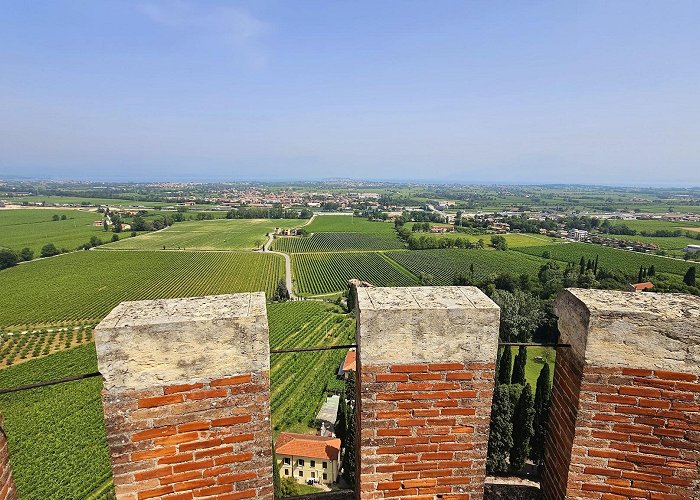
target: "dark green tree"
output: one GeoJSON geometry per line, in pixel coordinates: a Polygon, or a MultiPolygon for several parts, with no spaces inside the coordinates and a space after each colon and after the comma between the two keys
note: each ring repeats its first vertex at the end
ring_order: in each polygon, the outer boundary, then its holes
{"type": "Polygon", "coordinates": [[[512,351],[510,346],[505,346],[503,353],[500,359],[498,376],[498,380],[499,384],[509,384],[511,379],[512,359],[512,351]]]}
{"type": "Polygon", "coordinates": [[[655,267],[653,264],[649,266],[648,272],[648,276],[651,277],[655,276],[655,267]]]}
{"type": "Polygon", "coordinates": [[[521,290],[517,290],[510,292],[503,290],[496,290],[492,295],[492,299],[501,307],[500,326],[499,331],[501,340],[505,342],[529,342],[532,338],[532,336],[544,319],[544,312],[542,307],[542,303],[537,297],[525,292],[521,290]]]}
{"type": "Polygon", "coordinates": [[[285,279],[283,278],[279,280],[273,299],[275,301],[288,301],[290,298],[290,294],[287,288],[285,279]]]}
{"type": "Polygon", "coordinates": [[[57,255],[60,253],[59,251],[53,243],[49,243],[45,245],[44,245],[41,250],[41,257],[48,257],[52,256],[57,255]]]}
{"type": "Polygon", "coordinates": [[[683,279],[684,283],[689,286],[695,286],[696,284],[696,270],[695,266],[691,266],[687,271],[683,279]]]}
{"type": "Polygon", "coordinates": [[[59,221],[60,219],[59,215],[55,214],[52,217],[52,221],[59,221]]]}
{"type": "Polygon", "coordinates": [[[531,385],[526,383],[515,406],[513,416],[513,446],[510,452],[510,468],[514,471],[519,471],[524,465],[530,453],[530,448],[531,440],[534,434],[533,424],[535,411],[531,385]]]}
{"type": "Polygon", "coordinates": [[[25,247],[21,249],[19,256],[21,260],[25,261],[29,261],[33,259],[34,255],[34,254],[33,250],[28,247],[25,247]]]}
{"type": "Polygon", "coordinates": [[[547,431],[552,388],[550,379],[551,377],[549,363],[544,363],[537,380],[535,397],[534,402],[534,433],[531,450],[531,457],[536,463],[541,464],[544,458],[544,442],[547,431]]]}
{"type": "Polygon", "coordinates": [[[518,353],[515,358],[511,382],[513,384],[525,384],[525,368],[527,361],[527,350],[525,346],[520,346],[518,353]]]}
{"type": "Polygon", "coordinates": [[[641,283],[643,281],[644,273],[643,268],[644,267],[640,266],[637,283],[641,283]]]}
{"type": "Polygon", "coordinates": [[[342,465],[343,473],[343,477],[348,484],[354,486],[356,481],[356,441],[355,402],[355,372],[351,372],[346,382],[343,395],[340,396],[347,401],[347,408],[345,412],[345,421],[344,440],[343,444],[344,452],[342,465]]]}
{"type": "Polygon", "coordinates": [[[19,261],[19,257],[16,252],[12,251],[11,249],[5,248],[0,248],[0,269],[3,269],[17,265],[18,261],[19,261]]]}
{"type": "Polygon", "coordinates": [[[586,262],[584,256],[581,256],[579,263],[579,271],[582,275],[583,274],[585,270],[586,262]]]}
{"type": "Polygon", "coordinates": [[[491,474],[504,472],[508,471],[508,457],[513,444],[513,436],[512,409],[510,399],[509,390],[507,385],[500,385],[495,388],[493,400],[488,447],[487,462],[487,472],[491,474]]]}

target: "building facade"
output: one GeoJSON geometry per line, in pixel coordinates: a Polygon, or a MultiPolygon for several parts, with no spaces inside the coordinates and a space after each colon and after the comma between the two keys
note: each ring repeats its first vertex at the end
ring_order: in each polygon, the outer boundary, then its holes
{"type": "Polygon", "coordinates": [[[331,484],[337,481],[339,472],[340,439],[329,437],[290,433],[281,433],[275,444],[276,453],[281,478],[292,477],[298,482],[303,483],[311,482],[325,484],[331,484]]]}

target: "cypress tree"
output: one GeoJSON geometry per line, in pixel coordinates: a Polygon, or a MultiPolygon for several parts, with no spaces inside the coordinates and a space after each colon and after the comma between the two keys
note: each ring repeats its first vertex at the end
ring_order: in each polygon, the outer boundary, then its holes
{"type": "Polygon", "coordinates": [[[510,453],[510,466],[512,471],[519,471],[525,464],[526,460],[530,453],[530,445],[534,432],[533,424],[535,411],[531,385],[526,383],[515,406],[513,418],[513,446],[510,453]]]}
{"type": "Polygon", "coordinates": [[[512,409],[510,401],[509,390],[507,385],[499,385],[495,390],[493,399],[487,460],[487,470],[489,474],[508,471],[508,458],[513,442],[513,436],[512,409]]]}
{"type": "Polygon", "coordinates": [[[648,272],[648,276],[651,277],[655,276],[655,267],[653,264],[649,267],[648,272]]]}
{"type": "Polygon", "coordinates": [[[643,268],[644,267],[640,266],[637,283],[641,283],[643,279],[643,268]]]}
{"type": "Polygon", "coordinates": [[[696,268],[693,266],[688,269],[688,270],[685,275],[683,280],[686,285],[691,286],[695,286],[696,284],[696,268]]]}
{"type": "Polygon", "coordinates": [[[525,384],[525,368],[527,361],[527,351],[525,346],[520,346],[519,351],[515,358],[511,382],[513,384],[525,384]]]}
{"type": "Polygon", "coordinates": [[[594,266],[594,275],[598,276],[597,275],[598,267],[598,263],[599,257],[597,254],[595,259],[594,266]]]}
{"type": "Polygon", "coordinates": [[[586,270],[592,270],[593,268],[593,262],[590,258],[587,262],[586,266],[586,270]]]}
{"type": "Polygon", "coordinates": [[[586,261],[585,260],[584,256],[581,256],[580,262],[579,263],[580,273],[583,274],[585,270],[586,261]]]}
{"type": "Polygon", "coordinates": [[[544,456],[544,442],[547,431],[552,388],[550,378],[550,371],[549,364],[545,363],[540,372],[537,382],[534,403],[534,433],[531,450],[531,457],[537,464],[542,463],[544,456]]]}
{"type": "Polygon", "coordinates": [[[505,346],[503,354],[500,359],[498,379],[499,384],[509,384],[511,379],[512,361],[512,354],[510,346],[505,346]]]}
{"type": "Polygon", "coordinates": [[[356,453],[355,449],[356,443],[356,431],[354,410],[355,406],[355,374],[353,371],[346,381],[346,385],[342,397],[348,401],[345,413],[344,438],[344,454],[342,464],[344,479],[351,485],[355,485],[356,475],[356,453]]]}

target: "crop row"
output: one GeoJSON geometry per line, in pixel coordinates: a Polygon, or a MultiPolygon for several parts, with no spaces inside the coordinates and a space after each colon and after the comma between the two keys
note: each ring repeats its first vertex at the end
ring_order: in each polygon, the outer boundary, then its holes
{"type": "Polygon", "coordinates": [[[544,260],[512,251],[450,249],[428,250],[386,253],[389,257],[417,276],[423,275],[425,282],[437,285],[452,285],[456,274],[462,274],[471,278],[473,269],[473,279],[482,280],[490,278],[500,273],[509,273],[516,276],[522,274],[536,275],[544,260]]]}
{"type": "Polygon", "coordinates": [[[99,321],[121,301],[193,296],[251,291],[263,291],[271,295],[284,272],[283,259],[278,255],[261,253],[181,252],[92,251],[70,254],[29,263],[2,271],[3,286],[0,295],[0,326],[83,320],[99,321]]]}
{"type": "Polygon", "coordinates": [[[599,269],[604,269],[612,271],[617,271],[636,276],[640,267],[647,267],[654,265],[656,272],[684,275],[690,264],[680,260],[612,248],[598,245],[583,243],[568,243],[570,244],[550,245],[516,248],[518,252],[540,257],[545,256],[558,261],[578,263],[581,257],[594,260],[598,255],[599,261],[599,269]]]}
{"type": "Polygon", "coordinates": [[[44,330],[26,333],[6,333],[0,334],[0,367],[4,365],[8,366],[25,360],[47,355],[60,350],[66,349],[93,340],[93,333],[91,328],[81,327],[49,331],[44,330]]]}
{"type": "Polygon", "coordinates": [[[378,286],[408,286],[417,284],[416,278],[404,272],[378,253],[319,253],[317,254],[292,254],[292,261],[298,292],[302,294],[324,294],[344,290],[347,286],[347,281],[354,278],[369,282],[378,286]]]}
{"type": "Polygon", "coordinates": [[[394,234],[376,234],[323,232],[325,233],[316,233],[310,236],[294,237],[279,237],[274,241],[274,250],[290,253],[315,252],[351,251],[364,250],[389,250],[402,248],[403,245],[394,234]]]}

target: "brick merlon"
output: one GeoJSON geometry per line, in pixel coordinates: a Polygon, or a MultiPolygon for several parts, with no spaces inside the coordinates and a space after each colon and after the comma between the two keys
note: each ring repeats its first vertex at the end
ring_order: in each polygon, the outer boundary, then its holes
{"type": "Polygon", "coordinates": [[[105,380],[105,389],[115,392],[178,384],[189,384],[254,372],[268,371],[270,366],[269,355],[268,326],[264,293],[242,293],[215,296],[124,302],[116,307],[94,330],[99,369],[105,380]]]}
{"type": "Polygon", "coordinates": [[[429,362],[496,362],[499,327],[500,309],[492,300],[476,287],[441,286],[437,287],[422,287],[378,288],[356,287],[358,312],[357,339],[360,347],[363,366],[429,362]]]}
{"type": "Polygon", "coordinates": [[[697,333],[700,329],[700,297],[678,294],[635,293],[604,290],[577,289],[571,288],[560,293],[555,304],[555,312],[559,318],[560,342],[570,343],[574,354],[589,366],[610,367],[641,367],[687,373],[700,373],[700,337],[697,333]]]}

